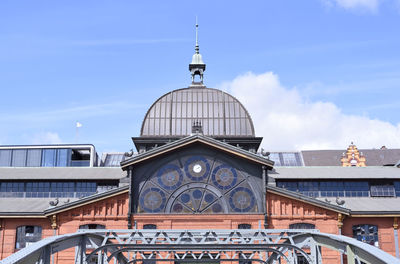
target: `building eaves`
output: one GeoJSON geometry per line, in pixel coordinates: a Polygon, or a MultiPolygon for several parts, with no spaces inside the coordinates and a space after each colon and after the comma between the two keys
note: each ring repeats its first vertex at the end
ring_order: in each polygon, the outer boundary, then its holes
{"type": "MultiPolygon", "coordinates": [[[[31,216],[34,217],[42,216],[44,218],[43,211],[50,207],[50,203],[55,202],[55,198],[26,198],[4,197],[0,198],[0,217],[14,217],[18,216],[25,217],[31,216]]],[[[57,203],[61,204],[69,202],[75,198],[59,198],[57,203]]]]}
{"type": "Polygon", "coordinates": [[[270,171],[267,175],[277,180],[282,179],[302,179],[319,180],[346,179],[400,179],[400,169],[396,167],[389,167],[385,166],[375,167],[352,167],[330,166],[318,166],[314,167],[277,167],[272,171],[270,171]]]}
{"type": "Polygon", "coordinates": [[[144,161],[180,148],[194,143],[199,142],[230,153],[252,161],[258,163],[265,165],[272,169],[274,162],[255,154],[243,149],[236,147],[224,142],[205,136],[199,134],[195,134],[169,143],[164,145],[150,150],[133,157],[122,162],[121,163],[121,167],[124,171],[129,166],[144,161]]]}
{"type": "Polygon", "coordinates": [[[53,207],[45,210],[43,212],[46,216],[68,210],[98,201],[106,199],[110,197],[116,196],[129,191],[129,185],[128,185],[118,188],[117,188],[104,192],[88,196],[72,202],[58,206],[53,207]]]}
{"type": "Polygon", "coordinates": [[[307,196],[297,192],[293,192],[285,189],[273,186],[268,186],[267,188],[267,192],[269,192],[293,199],[303,202],[307,203],[320,207],[337,212],[342,213],[346,215],[350,215],[351,210],[348,209],[343,207],[326,202],[307,196]]]}
{"type": "Polygon", "coordinates": [[[378,211],[351,211],[351,215],[355,217],[399,217],[400,215],[400,211],[386,211],[382,212],[378,211]]]}
{"type": "MultiPolygon", "coordinates": [[[[400,197],[340,197],[340,199],[343,203],[343,207],[347,208],[351,211],[351,215],[375,215],[379,216],[390,215],[400,215],[400,197]]],[[[322,198],[318,198],[318,199],[327,201],[333,203],[335,202],[336,198],[330,197],[326,197],[322,198]]]]}
{"type": "Polygon", "coordinates": [[[27,149],[38,148],[54,148],[52,147],[58,148],[63,147],[72,148],[76,148],[89,147],[94,148],[94,145],[92,144],[45,144],[41,145],[35,144],[37,145],[0,145],[0,149],[15,148],[23,148],[27,149]]]}
{"type": "Polygon", "coordinates": [[[50,202],[55,202],[57,198],[4,198],[0,199],[0,217],[9,218],[24,217],[22,218],[37,217],[45,217],[59,212],[68,210],[84,205],[88,204],[124,193],[127,193],[129,190],[129,186],[124,186],[119,188],[113,189],[105,192],[99,193],[79,199],[71,198],[59,198],[58,206],[50,207],[50,202]]]}
{"type": "Polygon", "coordinates": [[[126,172],[124,172],[118,167],[0,167],[0,179],[3,180],[118,180],[122,178],[126,177],[126,172]]]}

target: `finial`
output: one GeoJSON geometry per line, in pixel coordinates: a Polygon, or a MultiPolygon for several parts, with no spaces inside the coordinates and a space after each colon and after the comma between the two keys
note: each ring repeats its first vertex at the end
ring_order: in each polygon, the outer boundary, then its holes
{"type": "Polygon", "coordinates": [[[192,82],[192,86],[200,85],[201,87],[203,84],[203,74],[205,70],[206,66],[202,59],[202,57],[200,53],[199,53],[198,32],[198,20],[196,15],[196,36],[195,53],[192,58],[192,61],[189,65],[189,71],[191,72],[192,82]],[[200,80],[199,82],[195,82],[195,75],[199,76],[200,80]]]}
{"type": "Polygon", "coordinates": [[[196,54],[199,54],[199,50],[198,37],[198,19],[196,15],[196,43],[195,48],[196,54]]]}

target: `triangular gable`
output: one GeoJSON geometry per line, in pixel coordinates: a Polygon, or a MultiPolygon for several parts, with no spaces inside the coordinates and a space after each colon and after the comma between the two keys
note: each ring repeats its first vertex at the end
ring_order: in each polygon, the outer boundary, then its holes
{"type": "Polygon", "coordinates": [[[192,136],[186,137],[178,140],[159,147],[153,149],[121,162],[121,169],[126,170],[129,166],[134,165],[146,160],[152,159],[164,154],[170,153],[177,150],[192,144],[200,143],[233,155],[238,157],[244,159],[266,166],[270,169],[272,169],[274,162],[255,154],[237,147],[231,145],[212,138],[196,134],[192,136]]]}

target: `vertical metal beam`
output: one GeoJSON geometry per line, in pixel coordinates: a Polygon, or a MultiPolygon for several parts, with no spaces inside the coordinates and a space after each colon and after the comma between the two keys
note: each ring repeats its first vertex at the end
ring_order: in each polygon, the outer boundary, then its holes
{"type": "Polygon", "coordinates": [[[50,262],[51,250],[49,244],[48,246],[45,246],[42,251],[41,260],[40,262],[44,264],[50,264],[50,262]]]}
{"type": "Polygon", "coordinates": [[[75,248],[75,263],[78,264],[85,264],[86,262],[86,236],[84,235],[82,235],[80,239],[79,243],[75,248]]]}
{"type": "Polygon", "coordinates": [[[266,188],[267,188],[266,184],[267,178],[267,168],[264,164],[262,167],[262,183],[263,193],[262,191],[263,197],[263,203],[262,203],[264,214],[264,228],[267,228],[268,225],[267,220],[268,222],[267,215],[267,205],[266,207],[267,199],[267,192],[266,188]]]}
{"type": "Polygon", "coordinates": [[[128,224],[127,225],[128,229],[132,229],[132,214],[134,209],[133,208],[134,204],[133,203],[134,198],[133,195],[134,195],[133,190],[133,168],[131,165],[128,169],[128,173],[129,183],[130,184],[129,189],[129,205],[127,217],[128,224]]]}
{"type": "Polygon", "coordinates": [[[318,263],[318,246],[315,242],[314,239],[313,241],[309,243],[311,256],[309,257],[312,259],[313,263],[318,263]]]}
{"type": "MultiPolygon", "coordinates": [[[[51,225],[53,229],[53,236],[56,236],[57,234],[57,219],[56,215],[52,215],[54,216],[51,216],[52,225],[51,225]]],[[[51,263],[54,264],[55,262],[55,256],[53,253],[51,256],[51,263]]]]}
{"type": "Polygon", "coordinates": [[[356,264],[355,259],[355,255],[353,250],[351,246],[349,245],[346,246],[347,258],[347,263],[350,264],[356,264]]]}
{"type": "Polygon", "coordinates": [[[400,258],[399,248],[399,244],[398,229],[398,221],[397,217],[394,217],[393,229],[394,233],[395,250],[396,258],[400,258]]]}
{"type": "MultiPolygon", "coordinates": [[[[338,234],[341,235],[342,235],[343,217],[344,218],[342,214],[340,213],[338,213],[338,234]]],[[[343,264],[343,254],[344,253],[340,252],[340,264],[343,264]]]]}

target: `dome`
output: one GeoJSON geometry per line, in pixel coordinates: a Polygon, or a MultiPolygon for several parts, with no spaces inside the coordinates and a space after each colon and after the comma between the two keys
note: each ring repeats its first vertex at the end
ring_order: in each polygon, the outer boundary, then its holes
{"type": "Polygon", "coordinates": [[[194,54],[192,57],[192,62],[190,63],[196,65],[203,64],[205,63],[203,62],[201,54],[196,54],[198,53],[194,54]]]}
{"type": "Polygon", "coordinates": [[[141,137],[181,137],[190,135],[192,132],[192,127],[195,122],[201,123],[203,134],[212,137],[254,137],[255,135],[253,123],[249,114],[242,104],[235,98],[229,94],[220,90],[193,85],[188,88],[185,88],[172,91],[162,96],[151,106],[146,115],[142,124],[141,133],[141,137]]]}

